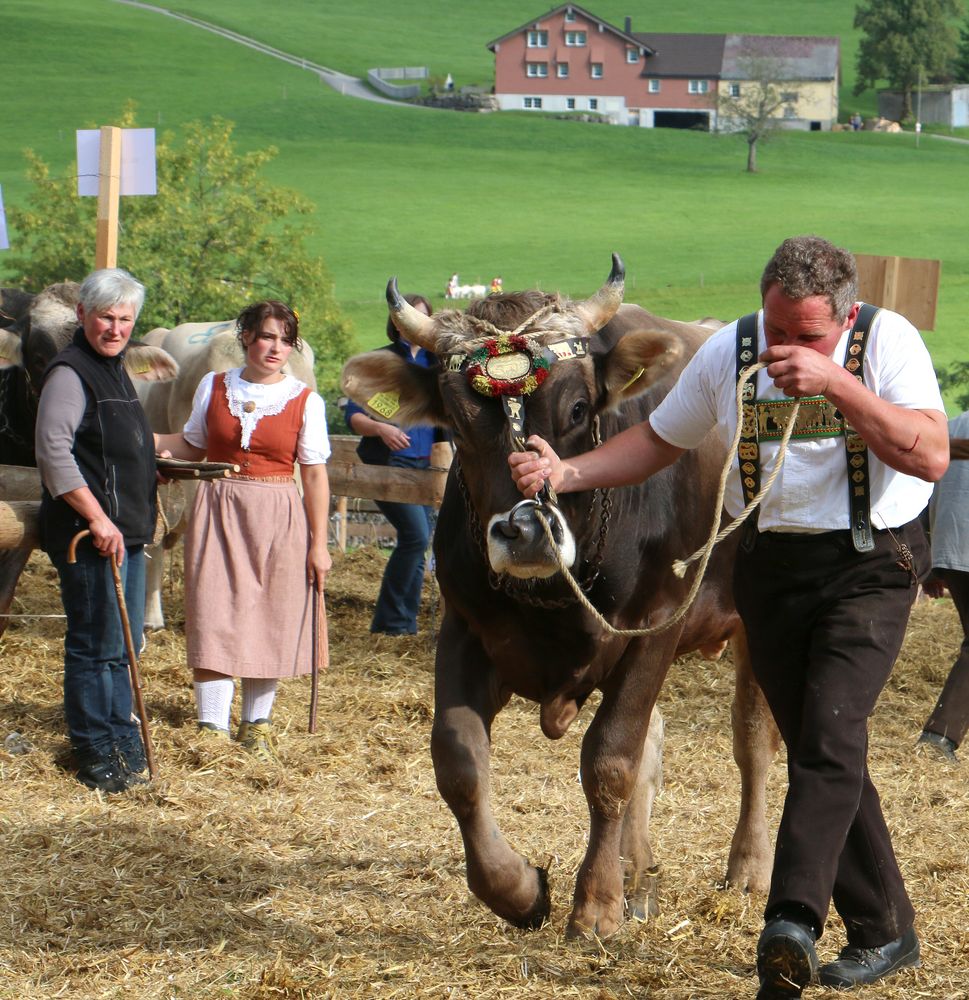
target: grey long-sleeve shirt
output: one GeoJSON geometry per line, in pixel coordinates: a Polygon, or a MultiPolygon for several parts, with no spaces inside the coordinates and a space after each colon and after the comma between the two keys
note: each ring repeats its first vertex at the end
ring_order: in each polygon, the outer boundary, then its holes
{"type": "Polygon", "coordinates": [[[83,419],[87,403],[84,387],[79,375],[67,365],[58,365],[47,377],[40,399],[35,434],[35,449],[37,465],[43,484],[54,498],[87,485],[73,455],[74,438],[83,419]]]}

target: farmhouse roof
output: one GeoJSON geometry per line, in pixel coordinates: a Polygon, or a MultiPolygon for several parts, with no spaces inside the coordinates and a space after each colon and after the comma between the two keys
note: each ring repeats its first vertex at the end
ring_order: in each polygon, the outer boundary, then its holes
{"type": "Polygon", "coordinates": [[[771,36],[728,34],[725,38],[721,78],[741,80],[751,77],[751,62],[768,61],[776,65],[776,70],[772,69],[772,74],[778,79],[803,80],[835,80],[839,78],[840,56],[840,41],[837,37],[793,36],[771,36]]]}
{"type": "Polygon", "coordinates": [[[531,19],[512,30],[487,43],[487,48],[492,51],[503,41],[520,33],[525,30],[540,28],[542,22],[565,10],[573,11],[589,21],[599,26],[600,30],[608,32],[637,47],[646,49],[646,55],[652,54],[639,36],[627,32],[620,29],[575,3],[566,3],[552,8],[538,17],[531,19]]]}
{"type": "Polygon", "coordinates": [[[725,35],[721,34],[678,34],[638,33],[633,35],[640,45],[652,51],[652,55],[648,56],[643,77],[719,77],[723,60],[725,35]]]}

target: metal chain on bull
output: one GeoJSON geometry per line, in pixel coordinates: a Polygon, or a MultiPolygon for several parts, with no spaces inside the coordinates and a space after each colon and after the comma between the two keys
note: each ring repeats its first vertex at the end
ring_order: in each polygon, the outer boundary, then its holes
{"type": "Polygon", "coordinates": [[[678,609],[667,619],[657,625],[634,629],[617,629],[595,608],[579,587],[562,557],[551,531],[551,525],[538,506],[535,511],[557,560],[559,569],[580,603],[594,616],[604,630],[612,635],[629,637],[657,635],[666,631],[683,619],[694,602],[703,580],[714,547],[740,526],[759,505],[772,487],[783,464],[788,444],[795,426],[800,403],[796,399],[792,407],[780,442],[774,467],[766,480],[738,517],[721,530],[717,529],[728,477],[731,473],[742,431],[743,387],[760,369],[768,367],[765,362],[753,364],[738,381],[736,390],[737,410],[737,428],[721,474],[714,510],[714,521],[706,543],[686,559],[674,561],[672,568],[674,573],[682,578],[690,564],[698,560],[700,564],[689,591],[678,609]]]}

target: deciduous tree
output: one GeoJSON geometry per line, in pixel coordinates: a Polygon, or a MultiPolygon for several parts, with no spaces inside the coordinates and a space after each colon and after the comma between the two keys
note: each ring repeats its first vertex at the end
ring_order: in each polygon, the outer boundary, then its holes
{"type": "MultiPolygon", "coordinates": [[[[332,297],[332,286],[324,263],[306,249],[307,223],[315,208],[298,194],[268,183],[262,169],[276,154],[275,147],[242,154],[234,147],[232,122],[217,119],[186,125],[179,136],[167,132],[156,142],[157,196],[122,199],[119,263],[145,282],[148,292],[139,331],[191,321],[221,320],[235,316],[246,303],[260,298],[279,298],[293,305],[301,315],[301,331],[315,349],[320,390],[334,396],[340,367],[350,350],[349,334],[332,297]]],[[[66,278],[80,279],[94,267],[97,198],[78,198],[74,177],[55,177],[46,161],[27,149],[28,177],[34,183],[25,206],[8,211],[17,246],[5,263],[14,281],[33,291],[66,278]]],[[[129,107],[117,123],[123,127],[134,126],[134,113],[129,107]]]]}
{"type": "Polygon", "coordinates": [[[721,92],[717,97],[718,130],[740,134],[745,140],[748,147],[746,172],[757,172],[757,143],[766,143],[782,123],[776,115],[785,102],[780,87],[780,81],[784,79],[784,67],[782,61],[770,58],[749,58],[742,61],[745,79],[728,85],[736,90],[736,94],[721,92]]]}
{"type": "Polygon", "coordinates": [[[956,52],[956,30],[951,22],[963,12],[960,0],[869,0],[856,6],[854,26],[863,32],[857,59],[857,79],[854,89],[856,95],[883,80],[902,93],[903,101],[902,119],[912,118],[912,93],[921,79],[944,74],[949,70],[956,52]]]}

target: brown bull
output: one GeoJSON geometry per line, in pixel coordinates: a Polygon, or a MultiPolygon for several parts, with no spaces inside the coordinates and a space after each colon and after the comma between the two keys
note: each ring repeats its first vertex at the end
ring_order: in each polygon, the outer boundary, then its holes
{"type": "Polygon", "coordinates": [[[352,398],[400,424],[434,423],[451,429],[457,449],[434,538],[437,573],[446,608],[438,644],[432,753],[439,790],[458,819],[465,846],[469,888],[498,914],[518,926],[537,927],[551,912],[546,875],[515,852],[497,829],[488,797],[491,722],[514,693],[538,703],[545,736],[561,738],[593,690],[602,696],[583,741],[580,772],[591,816],[588,850],[578,873],[569,933],[612,934],[626,911],[640,917],[655,911],[655,872],[647,825],[660,774],[662,724],[653,707],[669,666],[681,653],[719,649],[732,639],[737,669],[733,747],[742,778],[742,809],[728,859],[727,880],[742,887],[766,889],[772,860],[762,798],[766,768],[777,746],[776,730],[749,672],[744,636],[731,597],[732,542],[717,550],[691,612],[677,626],[654,636],[608,635],[563,581],[558,561],[566,562],[593,606],[617,629],[634,629],[661,622],[675,610],[691,584],[670,572],[671,562],[698,549],[717,512],[712,509],[724,453],[712,437],[699,449],[645,483],[613,492],[569,495],[539,509],[516,493],[506,459],[527,434],[538,433],[566,458],[647,418],[709,330],[656,317],[636,306],[621,306],[624,268],[616,255],[608,283],[590,300],[573,304],[539,292],[499,295],[428,318],[406,303],[393,280],[387,290],[391,312],[404,338],[434,351],[442,361],[438,370],[420,370],[383,351],[357,356],[344,367],[344,389],[352,398]]]}

